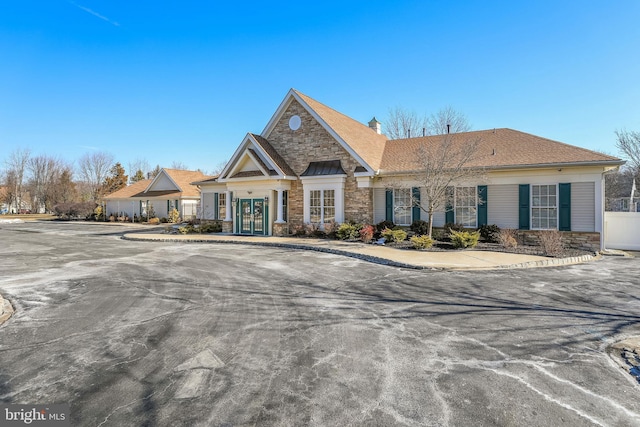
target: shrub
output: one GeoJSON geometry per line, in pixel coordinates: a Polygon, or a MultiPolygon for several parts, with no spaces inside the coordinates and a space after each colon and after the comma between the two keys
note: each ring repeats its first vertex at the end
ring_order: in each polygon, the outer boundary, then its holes
{"type": "Polygon", "coordinates": [[[69,202],[67,203],[61,203],[57,205],[53,208],[55,214],[59,217],[68,219],[82,217],[89,217],[93,214],[96,207],[95,203],[91,202],[69,202]]]}
{"type": "Polygon", "coordinates": [[[148,223],[152,225],[158,225],[160,223],[160,219],[156,217],[153,217],[149,219],[148,223]]]}
{"type": "Polygon", "coordinates": [[[370,243],[372,240],[374,236],[375,230],[373,226],[368,224],[366,224],[361,228],[359,232],[360,238],[364,243],[370,243]]]}
{"type": "Polygon", "coordinates": [[[450,229],[450,234],[451,242],[455,248],[471,248],[475,247],[478,243],[480,235],[479,231],[468,232],[470,231],[457,231],[450,229]]]}
{"type": "Polygon", "coordinates": [[[497,237],[497,243],[506,248],[513,248],[517,247],[517,230],[513,229],[501,229],[497,237]]]}
{"type": "Polygon", "coordinates": [[[349,223],[342,223],[338,228],[336,232],[337,237],[342,240],[353,240],[359,238],[359,234],[360,228],[358,225],[349,223]]]}
{"type": "Polygon", "coordinates": [[[395,225],[392,221],[384,220],[386,221],[382,221],[376,225],[376,227],[377,231],[381,232],[387,229],[393,230],[396,226],[395,225]]]}
{"type": "Polygon", "coordinates": [[[432,238],[435,240],[441,241],[445,239],[446,238],[446,234],[445,230],[439,228],[437,229],[433,229],[432,232],[432,238]]]}
{"type": "Polygon", "coordinates": [[[427,235],[417,235],[412,237],[411,236],[410,240],[414,248],[420,250],[431,248],[433,244],[433,240],[427,235]]]}
{"type": "Polygon", "coordinates": [[[318,223],[310,223],[305,225],[305,234],[311,237],[322,238],[326,236],[325,232],[320,228],[320,224],[318,223]]]}
{"type": "Polygon", "coordinates": [[[456,223],[446,223],[443,228],[445,233],[445,237],[450,237],[451,233],[451,230],[456,231],[464,231],[465,229],[464,225],[456,223]]]}
{"type": "Polygon", "coordinates": [[[147,218],[154,218],[156,214],[154,208],[153,203],[149,203],[147,211],[147,218]]]}
{"type": "Polygon", "coordinates": [[[398,243],[404,241],[407,237],[407,233],[403,230],[399,229],[395,230],[392,230],[387,228],[383,230],[381,234],[385,239],[386,241],[390,241],[396,243],[398,243]]]}
{"type": "Polygon", "coordinates": [[[305,225],[301,223],[296,223],[298,224],[292,224],[290,227],[290,232],[292,235],[300,237],[305,235],[306,231],[306,229],[305,225]]]}
{"type": "Polygon", "coordinates": [[[222,224],[218,222],[210,222],[212,223],[207,222],[209,223],[204,223],[202,224],[197,228],[198,232],[203,233],[217,233],[222,231],[222,224]]]}
{"type": "Polygon", "coordinates": [[[324,233],[326,237],[334,239],[338,236],[336,236],[338,225],[334,220],[331,220],[331,221],[324,223],[324,233]]]}
{"type": "Polygon", "coordinates": [[[428,229],[428,222],[427,222],[423,220],[416,220],[411,224],[410,229],[412,231],[417,235],[428,235],[429,230],[428,229]]]}
{"type": "Polygon", "coordinates": [[[168,222],[172,223],[176,223],[180,221],[180,215],[178,210],[174,208],[169,212],[168,218],[168,222]]]}
{"type": "Polygon", "coordinates": [[[559,256],[563,253],[564,247],[562,235],[560,231],[556,230],[543,230],[538,233],[539,241],[540,246],[544,255],[549,256],[555,257],[559,256]]]}
{"type": "Polygon", "coordinates": [[[497,243],[500,232],[500,228],[497,225],[494,224],[490,225],[484,225],[480,226],[478,230],[483,241],[491,243],[497,243]]]}
{"type": "Polygon", "coordinates": [[[102,206],[99,205],[94,209],[93,214],[93,219],[97,221],[101,221],[104,220],[104,214],[102,206]]]}
{"type": "Polygon", "coordinates": [[[191,225],[187,225],[189,224],[182,226],[178,227],[178,232],[181,234],[186,234],[191,233],[194,231],[194,227],[191,225]]]}

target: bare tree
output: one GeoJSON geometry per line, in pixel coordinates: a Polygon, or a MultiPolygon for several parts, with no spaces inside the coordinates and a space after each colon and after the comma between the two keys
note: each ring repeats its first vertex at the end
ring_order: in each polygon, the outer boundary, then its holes
{"type": "Polygon", "coordinates": [[[635,171],[640,172],[640,132],[632,131],[622,130],[620,131],[615,131],[617,138],[616,147],[630,160],[632,164],[631,166],[635,171]]]}
{"type": "Polygon", "coordinates": [[[114,162],[114,158],[111,154],[104,152],[91,152],[93,153],[88,153],[81,157],[78,163],[78,170],[80,177],[87,185],[90,193],[88,197],[91,201],[98,202],[102,196],[102,185],[114,162]]]}
{"type": "Polygon", "coordinates": [[[30,173],[30,179],[28,183],[29,190],[32,200],[32,204],[37,211],[43,210],[48,211],[52,211],[53,205],[53,196],[54,192],[53,188],[65,167],[64,162],[57,158],[45,155],[40,155],[29,159],[28,164],[28,169],[30,173]]]}
{"type": "Polygon", "coordinates": [[[640,183],[640,173],[631,166],[624,166],[619,170],[605,174],[605,193],[606,197],[605,202],[605,211],[618,211],[622,209],[623,205],[621,200],[629,198],[632,191],[634,178],[636,183],[640,183]]]}
{"type": "Polygon", "coordinates": [[[423,134],[423,128],[426,132],[427,122],[426,117],[422,118],[413,110],[408,110],[402,107],[398,107],[389,110],[388,117],[384,122],[384,134],[390,139],[399,139],[420,136],[423,134]]]}
{"type": "Polygon", "coordinates": [[[459,133],[471,130],[471,126],[466,116],[462,113],[457,111],[450,106],[448,106],[431,115],[422,117],[414,111],[398,107],[389,110],[389,115],[384,124],[384,134],[390,139],[398,139],[431,135],[442,135],[450,133],[459,133]]]}
{"type": "Polygon", "coordinates": [[[413,199],[412,204],[418,206],[428,214],[428,235],[432,237],[433,217],[435,213],[449,204],[452,196],[451,191],[455,186],[470,182],[476,183],[484,179],[484,168],[478,166],[480,157],[479,152],[481,140],[477,138],[467,138],[461,135],[445,134],[439,137],[432,137],[419,147],[416,154],[418,169],[416,176],[421,190],[421,196],[420,200],[413,199]],[[441,141],[437,143],[434,138],[441,141]]]}
{"type": "Polygon", "coordinates": [[[182,162],[174,160],[171,165],[171,169],[184,170],[188,170],[189,168],[182,162]]]}
{"type": "Polygon", "coordinates": [[[462,113],[457,111],[451,106],[448,106],[441,109],[427,118],[426,133],[429,135],[442,135],[452,133],[468,132],[472,128],[466,116],[462,113]]]}
{"type": "Polygon", "coordinates": [[[10,188],[9,192],[11,201],[9,203],[14,205],[16,213],[20,213],[22,206],[25,202],[24,197],[24,188],[25,174],[27,171],[27,167],[30,156],[30,150],[26,149],[16,149],[10,154],[6,164],[7,168],[6,173],[6,185],[10,188]]]}
{"type": "Polygon", "coordinates": [[[213,168],[211,174],[214,175],[219,175],[224,169],[228,162],[229,161],[221,161],[213,168]]]}
{"type": "Polygon", "coordinates": [[[128,168],[127,172],[130,179],[130,183],[134,183],[146,178],[147,174],[151,169],[149,163],[146,159],[137,158],[135,161],[128,163],[128,168]]]}

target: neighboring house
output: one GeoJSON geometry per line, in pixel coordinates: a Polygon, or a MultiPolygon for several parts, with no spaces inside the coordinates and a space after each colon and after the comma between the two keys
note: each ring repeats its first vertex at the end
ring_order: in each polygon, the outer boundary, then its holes
{"type": "Polygon", "coordinates": [[[640,212],[640,198],[636,197],[633,198],[633,202],[631,204],[631,197],[626,197],[622,198],[618,197],[619,198],[608,198],[608,202],[609,206],[608,211],[617,212],[640,212]]]}
{"type": "Polygon", "coordinates": [[[135,214],[138,218],[140,215],[147,216],[151,207],[155,216],[159,218],[167,218],[174,207],[180,212],[180,216],[184,219],[195,218],[197,214],[200,197],[199,189],[192,182],[210,178],[202,172],[172,169],[162,169],[154,179],[142,180],[121,189],[104,197],[106,204],[106,215],[125,216],[132,218],[135,214]]]}
{"type": "MultiPolygon", "coordinates": [[[[380,123],[373,119],[368,126],[348,117],[293,89],[286,96],[260,135],[248,133],[218,177],[195,182],[201,189],[203,220],[221,220],[225,232],[266,235],[287,235],[298,224],[354,221],[375,224],[385,219],[406,227],[417,219],[427,220],[427,214],[412,202],[420,197],[418,151],[422,145],[439,144],[444,136],[432,136],[391,140],[380,133],[380,123]]],[[[524,230],[558,229],[569,232],[566,237],[586,246],[599,247],[603,228],[604,195],[603,176],[624,162],[617,158],[510,129],[492,129],[448,135],[455,144],[463,144],[471,138],[480,138],[480,160],[470,165],[486,171],[474,182],[461,182],[451,190],[451,205],[434,215],[434,227],[454,222],[473,228],[488,224],[524,230]]]]}
{"type": "MultiPolygon", "coordinates": [[[[18,211],[16,208],[16,202],[14,198],[10,197],[11,191],[8,186],[0,186],[0,214],[13,214],[18,213],[23,214],[32,213],[32,206],[30,202],[31,198],[29,192],[24,192],[23,198],[18,201],[18,211]],[[9,199],[11,201],[9,204],[9,199]]],[[[43,213],[42,211],[37,213],[43,213]]]]}
{"type": "Polygon", "coordinates": [[[10,209],[10,207],[8,201],[8,191],[6,186],[0,186],[0,214],[5,214],[9,213],[10,209]]]}

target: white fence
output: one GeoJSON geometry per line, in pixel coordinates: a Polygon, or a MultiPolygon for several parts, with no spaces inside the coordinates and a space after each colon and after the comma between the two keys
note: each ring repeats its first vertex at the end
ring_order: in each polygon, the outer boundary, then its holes
{"type": "Polygon", "coordinates": [[[635,250],[640,250],[640,212],[605,212],[605,248],[610,249],[635,250]]]}

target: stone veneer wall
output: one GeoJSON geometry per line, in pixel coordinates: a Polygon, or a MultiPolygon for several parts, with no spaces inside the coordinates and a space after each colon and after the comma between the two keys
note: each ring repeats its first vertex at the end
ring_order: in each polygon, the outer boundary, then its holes
{"type": "MultiPolygon", "coordinates": [[[[590,251],[597,252],[600,250],[600,233],[596,232],[580,232],[562,231],[562,236],[565,247],[590,251]]],[[[539,245],[538,235],[539,231],[533,230],[518,230],[519,242],[522,242],[526,245],[539,245]]]]}
{"type": "MultiPolygon", "coordinates": [[[[298,176],[304,172],[311,161],[319,161],[340,160],[343,168],[347,174],[345,182],[344,205],[345,220],[370,223],[373,221],[373,191],[369,188],[358,188],[354,171],[359,164],[297,101],[293,100],[267,138],[273,146],[298,176]],[[298,115],[301,119],[301,127],[296,131],[290,130],[288,123],[291,115],[298,115]]],[[[303,190],[301,181],[294,181],[289,192],[289,224],[303,223],[303,190]]]]}

